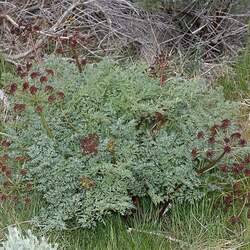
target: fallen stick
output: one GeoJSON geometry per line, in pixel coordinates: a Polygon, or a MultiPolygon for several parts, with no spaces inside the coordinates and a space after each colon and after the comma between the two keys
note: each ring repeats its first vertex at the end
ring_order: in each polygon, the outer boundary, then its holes
{"type": "Polygon", "coordinates": [[[127,232],[130,233],[134,231],[135,232],[148,234],[153,235],[160,237],[162,237],[173,242],[175,242],[183,245],[184,246],[189,246],[189,244],[188,243],[181,240],[175,238],[171,236],[161,233],[150,231],[141,230],[133,228],[129,228],[128,227],[127,232]]]}

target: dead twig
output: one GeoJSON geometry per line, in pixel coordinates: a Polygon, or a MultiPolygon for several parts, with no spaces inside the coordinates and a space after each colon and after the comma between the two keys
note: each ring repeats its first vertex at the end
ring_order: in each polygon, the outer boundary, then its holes
{"type": "Polygon", "coordinates": [[[163,233],[156,232],[150,231],[141,230],[133,228],[129,228],[126,230],[130,233],[135,232],[140,233],[147,234],[155,236],[164,238],[168,240],[179,244],[183,247],[186,246],[186,247],[190,245],[188,243],[181,240],[175,238],[171,236],[167,235],[163,233]]]}

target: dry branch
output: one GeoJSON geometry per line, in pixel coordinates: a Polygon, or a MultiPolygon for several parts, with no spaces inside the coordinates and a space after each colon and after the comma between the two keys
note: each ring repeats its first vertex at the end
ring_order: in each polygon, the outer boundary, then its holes
{"type": "Polygon", "coordinates": [[[68,40],[77,31],[93,38],[93,42],[89,44],[78,42],[84,57],[100,57],[108,55],[133,45],[140,56],[151,62],[156,55],[162,51],[168,54],[174,51],[194,51],[198,49],[204,59],[209,60],[225,53],[234,54],[241,45],[242,39],[247,35],[247,26],[242,19],[250,17],[249,12],[232,14],[230,3],[226,8],[222,6],[207,5],[206,8],[198,8],[191,4],[183,9],[174,9],[157,12],[147,11],[136,6],[128,0],[46,0],[40,1],[10,0],[6,2],[0,1],[0,49],[8,61],[17,63],[24,60],[39,48],[40,53],[43,53],[41,47],[52,37],[60,43],[60,39],[68,40]],[[37,25],[40,29],[26,37],[21,37],[24,33],[23,26],[37,25]]]}

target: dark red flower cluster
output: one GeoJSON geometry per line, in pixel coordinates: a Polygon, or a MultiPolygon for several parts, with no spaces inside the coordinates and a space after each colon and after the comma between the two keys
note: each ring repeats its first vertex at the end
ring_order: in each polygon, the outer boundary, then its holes
{"type": "Polygon", "coordinates": [[[198,154],[197,149],[195,148],[193,148],[191,152],[192,158],[193,160],[197,158],[198,154]]]}
{"type": "Polygon", "coordinates": [[[5,87],[5,92],[10,95],[14,95],[16,92],[18,87],[16,83],[12,83],[8,85],[5,87]]]}
{"type": "Polygon", "coordinates": [[[27,81],[26,80],[23,84],[23,91],[27,91],[29,88],[29,82],[27,81]]]}
{"type": "Polygon", "coordinates": [[[206,156],[208,159],[212,159],[215,153],[214,152],[212,149],[208,149],[206,152],[206,156]]]}
{"type": "Polygon", "coordinates": [[[23,205],[27,205],[30,203],[25,199],[29,199],[26,195],[26,193],[31,191],[32,189],[32,183],[30,182],[21,181],[19,177],[21,176],[25,177],[28,173],[27,169],[22,167],[17,173],[15,169],[20,166],[19,164],[21,164],[28,160],[30,158],[23,156],[18,156],[13,159],[15,160],[8,158],[10,157],[6,154],[0,157],[0,191],[1,189],[0,196],[0,202],[4,202],[6,201],[10,202],[14,202],[16,205],[22,203],[23,205]],[[15,162],[18,162],[18,165],[13,168],[9,167],[9,163],[14,163],[15,165],[15,162]]]}
{"type": "Polygon", "coordinates": [[[26,77],[28,75],[28,71],[27,66],[28,66],[29,69],[29,65],[24,66],[19,65],[16,67],[16,71],[17,75],[18,75],[22,78],[26,77]]]}
{"type": "Polygon", "coordinates": [[[0,162],[3,163],[4,163],[9,160],[9,158],[8,154],[2,154],[4,155],[0,156],[0,162]]]}
{"type": "Polygon", "coordinates": [[[33,189],[33,183],[32,182],[28,182],[26,185],[27,192],[28,191],[32,191],[33,189]]]}
{"type": "Polygon", "coordinates": [[[30,76],[32,79],[38,78],[37,77],[41,74],[39,72],[35,71],[31,73],[30,76]]]}
{"type": "Polygon", "coordinates": [[[3,187],[6,189],[10,189],[13,185],[13,183],[8,179],[6,180],[4,180],[3,183],[3,187]]]}
{"type": "Polygon", "coordinates": [[[250,177],[250,168],[244,168],[244,174],[246,177],[250,177]]]}
{"type": "Polygon", "coordinates": [[[47,68],[45,70],[48,75],[54,76],[54,70],[47,68]]]}
{"type": "Polygon", "coordinates": [[[227,173],[228,171],[228,166],[225,164],[221,165],[220,166],[220,171],[224,173],[227,173]]]}
{"type": "Polygon", "coordinates": [[[210,137],[208,141],[209,144],[214,144],[216,142],[215,137],[210,137]]]}
{"type": "Polygon", "coordinates": [[[241,167],[240,169],[239,164],[235,163],[234,163],[232,168],[232,172],[236,175],[240,174],[241,170],[241,167]]]}
{"type": "Polygon", "coordinates": [[[63,54],[64,52],[64,50],[62,46],[59,46],[56,50],[55,52],[58,54],[63,54]]]}
{"type": "Polygon", "coordinates": [[[231,146],[227,145],[225,145],[224,148],[224,153],[229,154],[232,150],[231,146]]]}
{"type": "Polygon", "coordinates": [[[46,76],[41,76],[40,79],[40,81],[42,84],[48,82],[48,77],[46,76]]]}
{"type": "Polygon", "coordinates": [[[54,91],[54,88],[50,85],[46,85],[44,89],[45,92],[50,93],[54,91]]]}
{"type": "Polygon", "coordinates": [[[26,105],[24,104],[15,104],[13,108],[13,111],[17,113],[20,113],[24,111],[26,107],[26,105]]]}
{"type": "Polygon", "coordinates": [[[22,176],[26,176],[28,174],[28,170],[24,168],[22,168],[21,170],[20,168],[20,173],[22,176]]]}
{"type": "Polygon", "coordinates": [[[88,61],[84,58],[85,59],[81,59],[81,65],[84,66],[86,65],[88,61]]]}
{"type": "Polygon", "coordinates": [[[16,156],[15,159],[16,163],[17,162],[23,163],[29,161],[29,158],[25,156],[16,156]]]}
{"type": "Polygon", "coordinates": [[[224,197],[224,203],[228,206],[232,204],[233,200],[233,195],[232,194],[228,194],[228,195],[224,197]]]}
{"type": "Polygon", "coordinates": [[[205,132],[201,131],[197,133],[197,139],[204,139],[204,133],[205,132]]]}
{"type": "Polygon", "coordinates": [[[38,113],[42,113],[43,111],[43,107],[40,105],[39,105],[35,108],[35,112],[38,113]]]}
{"type": "Polygon", "coordinates": [[[56,95],[53,94],[48,96],[48,101],[49,103],[53,103],[57,100],[63,100],[65,96],[63,92],[62,91],[58,91],[57,93],[56,91],[56,95]]]}
{"type": "Polygon", "coordinates": [[[30,87],[30,91],[31,95],[35,95],[37,93],[38,89],[35,85],[33,85],[30,87]]]}
{"type": "Polygon", "coordinates": [[[48,96],[48,102],[51,103],[55,102],[56,100],[56,96],[55,95],[52,95],[48,96]]]}
{"type": "Polygon", "coordinates": [[[10,141],[5,139],[6,140],[2,140],[0,143],[3,148],[8,148],[11,144],[11,142],[10,141]]]}
{"type": "MultiPolygon", "coordinates": [[[[247,143],[246,139],[244,139],[239,131],[232,133],[230,132],[232,123],[229,119],[225,119],[217,124],[213,125],[210,129],[210,133],[206,136],[203,131],[199,131],[196,136],[197,140],[202,140],[205,138],[209,138],[203,141],[207,143],[205,147],[202,142],[202,149],[193,148],[191,154],[193,160],[199,156],[203,157],[202,166],[198,165],[197,174],[200,176],[210,171],[211,171],[213,178],[213,185],[218,177],[218,184],[227,195],[223,197],[223,203],[226,210],[235,205],[235,202],[240,203],[243,207],[250,206],[250,194],[248,185],[243,184],[243,182],[247,181],[250,176],[250,155],[235,157],[237,152],[236,149],[239,150],[239,147],[245,147],[247,143]],[[225,158],[227,163],[222,163],[225,158]],[[199,152],[205,152],[205,154],[198,153],[199,152]],[[203,148],[208,146],[210,148],[203,148]],[[247,205],[245,202],[247,199],[247,205]],[[234,161],[234,163],[230,162],[234,161]]],[[[240,216],[232,216],[229,220],[230,223],[235,224],[240,222],[240,216]]],[[[250,220],[250,208],[248,214],[250,220]]]]}
{"type": "Polygon", "coordinates": [[[241,138],[239,141],[239,145],[242,147],[245,147],[247,145],[247,141],[245,139],[241,138]]]}
{"type": "Polygon", "coordinates": [[[2,163],[0,163],[0,170],[2,174],[5,174],[3,175],[9,178],[12,176],[12,170],[6,165],[2,163]]]}
{"type": "Polygon", "coordinates": [[[16,83],[12,83],[10,86],[10,94],[15,94],[15,93],[17,89],[17,84],[16,83]]]}
{"type": "Polygon", "coordinates": [[[240,223],[240,217],[238,216],[232,216],[231,218],[230,216],[229,222],[232,224],[236,224],[240,223]]]}
{"type": "Polygon", "coordinates": [[[231,125],[231,121],[228,119],[224,119],[221,123],[220,128],[225,129],[226,129],[231,125]]]}
{"type": "Polygon", "coordinates": [[[8,197],[6,194],[2,193],[0,193],[0,202],[6,201],[8,197]]]}
{"type": "Polygon", "coordinates": [[[244,160],[242,163],[233,163],[231,167],[225,164],[220,165],[219,168],[222,173],[232,173],[237,176],[240,175],[240,174],[246,176],[244,177],[249,177],[250,175],[250,165],[245,163],[244,164],[244,160]]]}
{"type": "Polygon", "coordinates": [[[86,154],[97,154],[98,150],[99,140],[99,136],[96,134],[89,134],[89,135],[80,140],[80,144],[82,152],[86,154]]]}
{"type": "Polygon", "coordinates": [[[77,34],[75,34],[71,37],[70,42],[70,44],[71,48],[75,48],[74,49],[77,47],[78,39],[77,34]]]}
{"type": "Polygon", "coordinates": [[[63,92],[61,91],[60,91],[56,93],[59,99],[64,99],[65,96],[63,92]]]}
{"type": "Polygon", "coordinates": [[[245,164],[250,163],[250,155],[246,155],[248,156],[245,156],[244,161],[244,163],[247,163],[245,164]]]}
{"type": "Polygon", "coordinates": [[[233,186],[233,191],[237,193],[238,192],[241,190],[241,183],[238,181],[234,183],[233,186]]]}

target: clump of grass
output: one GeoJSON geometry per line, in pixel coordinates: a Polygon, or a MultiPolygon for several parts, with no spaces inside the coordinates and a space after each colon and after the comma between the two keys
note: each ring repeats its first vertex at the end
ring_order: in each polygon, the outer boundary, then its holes
{"type": "Polygon", "coordinates": [[[242,225],[232,226],[228,223],[228,217],[222,209],[215,208],[217,203],[216,197],[209,197],[207,196],[199,202],[194,204],[188,205],[184,205],[174,204],[172,209],[171,218],[171,229],[178,239],[185,239],[188,243],[191,249],[223,249],[228,243],[231,247],[240,244],[241,239],[243,242],[243,238],[241,238],[241,234],[244,229],[242,225]]]}
{"type": "Polygon", "coordinates": [[[0,53],[0,89],[2,88],[4,84],[2,75],[6,73],[14,74],[14,69],[13,65],[10,64],[6,62],[2,55],[0,53]]]}
{"type": "Polygon", "coordinates": [[[233,100],[238,100],[240,99],[249,97],[250,91],[250,40],[247,45],[241,52],[235,61],[233,65],[232,70],[234,72],[225,72],[220,78],[219,76],[218,83],[219,85],[223,86],[224,90],[225,97],[228,99],[233,100]]]}
{"type": "Polygon", "coordinates": [[[0,229],[2,233],[6,231],[8,225],[15,224],[25,230],[32,227],[32,230],[38,235],[46,236],[52,243],[56,242],[59,243],[59,249],[66,250],[79,250],[83,249],[88,250],[126,250],[135,249],[146,250],[150,249],[161,250],[190,249],[194,250],[203,249],[231,249],[242,245],[248,246],[249,236],[246,232],[247,222],[233,228],[227,224],[227,218],[223,212],[216,209],[216,214],[214,207],[216,203],[216,198],[203,197],[204,199],[194,204],[185,205],[177,203],[173,204],[171,208],[163,217],[159,218],[159,211],[149,200],[142,200],[140,206],[137,211],[126,219],[117,215],[112,215],[94,229],[89,230],[77,229],[58,231],[51,231],[45,232],[41,229],[32,226],[29,221],[37,212],[41,206],[39,197],[33,199],[29,207],[19,209],[5,207],[1,211],[0,215],[1,227],[0,229]]]}

